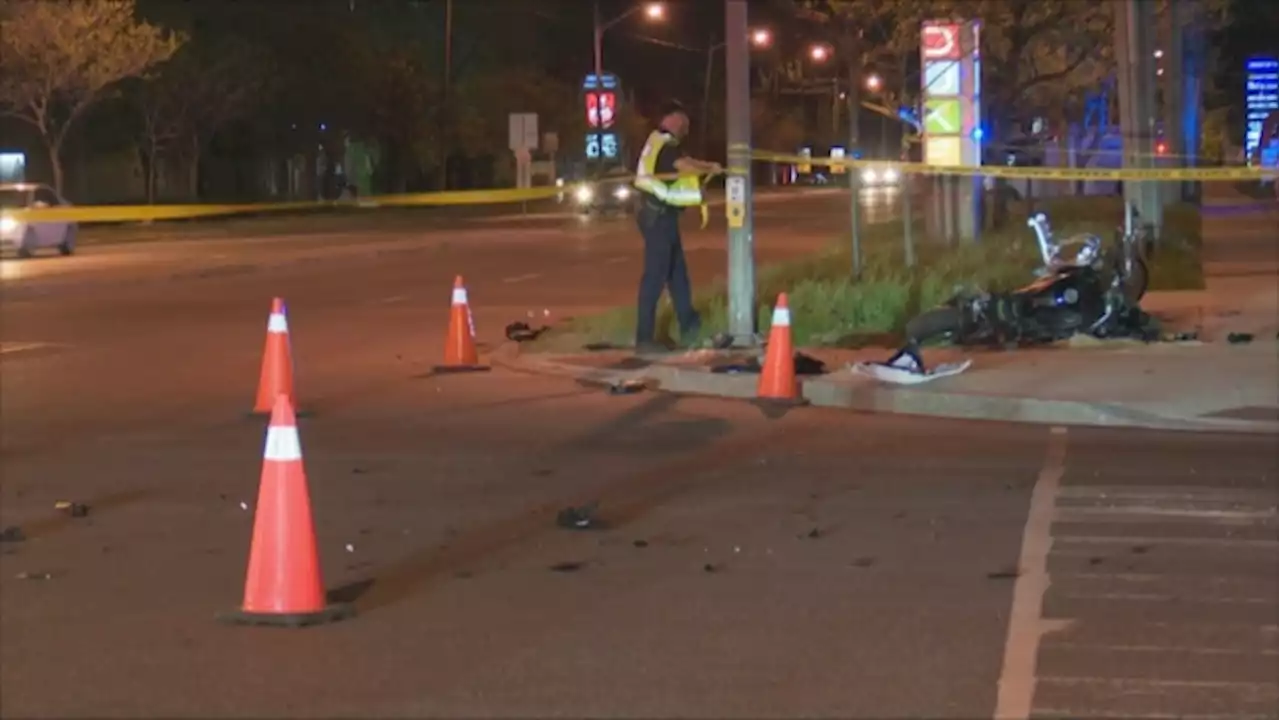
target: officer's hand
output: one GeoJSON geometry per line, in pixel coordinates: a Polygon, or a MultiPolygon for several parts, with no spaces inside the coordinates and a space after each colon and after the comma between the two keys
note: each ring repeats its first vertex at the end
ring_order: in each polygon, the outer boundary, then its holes
{"type": "Polygon", "coordinates": [[[721,174],[723,171],[723,167],[719,163],[713,162],[709,162],[707,165],[707,170],[708,174],[715,175],[721,174]]]}

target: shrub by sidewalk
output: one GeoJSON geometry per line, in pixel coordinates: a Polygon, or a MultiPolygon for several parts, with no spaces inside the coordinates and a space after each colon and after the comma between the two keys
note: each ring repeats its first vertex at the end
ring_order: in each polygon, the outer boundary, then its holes
{"type": "MultiPolygon", "coordinates": [[[[862,280],[852,281],[848,238],[842,238],[829,249],[811,257],[762,268],[757,276],[758,315],[762,334],[768,331],[772,304],[781,291],[789,294],[794,342],[800,345],[857,345],[898,335],[907,321],[921,311],[944,301],[960,287],[977,286],[992,290],[1010,290],[1028,282],[1040,259],[1033,233],[1022,224],[1022,215],[1015,226],[985,233],[978,244],[949,247],[920,239],[923,227],[917,222],[916,267],[904,267],[900,220],[867,227],[863,234],[864,264],[862,280]]],[[[1181,205],[1168,207],[1164,236],[1150,258],[1151,290],[1191,290],[1203,288],[1199,210],[1193,206],[1181,205]]],[[[548,334],[537,343],[538,349],[567,351],[588,343],[630,344],[634,335],[635,309],[629,306],[578,319],[548,334]]],[[[1110,240],[1122,215],[1120,198],[1068,198],[1039,204],[1049,215],[1059,238],[1088,231],[1110,240]]],[[[727,330],[727,298],[722,281],[695,297],[706,338],[727,330]]],[[[678,331],[670,303],[665,298],[659,310],[659,326],[675,336],[678,331]]]]}

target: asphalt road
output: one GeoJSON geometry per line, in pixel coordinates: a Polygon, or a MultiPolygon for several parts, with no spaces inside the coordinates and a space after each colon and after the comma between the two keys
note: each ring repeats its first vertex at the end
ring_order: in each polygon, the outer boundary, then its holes
{"type": "MultiPolygon", "coordinates": [[[[614,396],[569,382],[505,372],[425,377],[439,355],[453,274],[467,276],[481,341],[496,344],[506,321],[527,316],[573,314],[630,300],[638,271],[638,241],[627,223],[572,227],[550,222],[468,224],[421,233],[283,237],[212,242],[207,255],[161,243],[106,247],[72,258],[5,264],[1,326],[0,526],[20,525],[29,539],[0,545],[0,710],[4,717],[481,717],[988,717],[994,714],[1134,715],[1275,716],[1277,454],[1275,438],[1066,430],[855,415],[808,409],[771,420],[744,403],[654,395],[614,396]],[[298,632],[224,627],[211,618],[239,603],[262,448],[262,423],[243,418],[253,398],[269,300],[287,297],[302,406],[316,413],[301,426],[326,582],[360,609],[352,621],[298,632]],[[598,499],[607,530],[575,533],[554,527],[557,509],[598,499]],[[68,518],[53,508],[60,499],[88,503],[89,517],[68,518]]],[[[844,222],[841,198],[817,196],[760,209],[757,241],[762,259],[801,255],[826,243],[844,222]]],[[[688,237],[694,275],[705,281],[723,268],[722,230],[688,237]]]]}

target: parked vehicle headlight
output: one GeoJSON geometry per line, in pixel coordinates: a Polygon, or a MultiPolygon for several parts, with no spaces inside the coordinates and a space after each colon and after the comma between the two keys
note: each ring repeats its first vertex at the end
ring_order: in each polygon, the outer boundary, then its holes
{"type": "Polygon", "coordinates": [[[2,216],[0,219],[0,232],[6,233],[11,232],[17,229],[18,223],[14,218],[7,216],[2,216]]]}
{"type": "Polygon", "coordinates": [[[630,188],[623,186],[619,186],[614,191],[613,195],[618,200],[625,200],[630,197],[631,192],[630,188]]]}
{"type": "Polygon", "coordinates": [[[594,196],[594,193],[591,187],[583,185],[575,189],[575,199],[581,204],[585,204],[591,202],[594,196]]]}
{"type": "Polygon", "coordinates": [[[893,168],[889,168],[884,170],[881,177],[881,181],[886,184],[893,184],[898,182],[899,178],[899,172],[893,168]]]}
{"type": "Polygon", "coordinates": [[[862,183],[870,185],[875,184],[879,179],[878,175],[874,169],[868,168],[862,171],[861,175],[862,183]]]}

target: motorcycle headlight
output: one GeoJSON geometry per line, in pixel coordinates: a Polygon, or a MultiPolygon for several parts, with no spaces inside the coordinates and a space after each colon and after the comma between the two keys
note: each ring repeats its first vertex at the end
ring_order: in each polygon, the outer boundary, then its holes
{"type": "Polygon", "coordinates": [[[863,170],[861,174],[861,179],[864,184],[875,184],[878,179],[877,172],[873,169],[868,168],[863,170]]]}
{"type": "Polygon", "coordinates": [[[575,191],[575,198],[579,203],[584,204],[591,202],[594,196],[593,190],[588,186],[579,186],[575,191]]]}
{"type": "Polygon", "coordinates": [[[16,229],[19,223],[13,218],[8,216],[4,216],[0,218],[0,232],[8,233],[16,229]]]}
{"type": "Polygon", "coordinates": [[[615,189],[613,194],[616,199],[621,200],[625,200],[631,195],[631,189],[625,186],[620,186],[615,189]]]}

